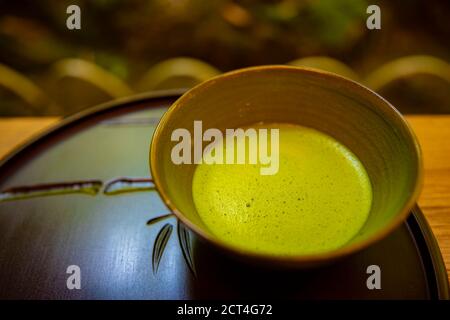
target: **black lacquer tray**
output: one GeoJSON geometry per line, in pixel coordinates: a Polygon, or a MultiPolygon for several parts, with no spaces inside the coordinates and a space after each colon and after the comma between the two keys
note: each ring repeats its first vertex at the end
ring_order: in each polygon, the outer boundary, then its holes
{"type": "Polygon", "coordinates": [[[149,174],[148,155],[151,136],[160,117],[180,93],[168,92],[162,94],[147,95],[108,104],[68,118],[56,127],[17,150],[0,164],[0,280],[0,299],[135,299],[258,298],[325,299],[448,299],[448,282],[446,272],[439,249],[431,231],[418,207],[414,209],[407,222],[387,238],[358,254],[329,266],[307,271],[276,271],[247,266],[221,255],[199,241],[169,213],[154,190],[149,174]],[[366,285],[368,265],[378,265],[381,270],[381,290],[369,290],[366,285]],[[69,265],[79,266],[81,273],[81,289],[68,290],[66,283],[69,276],[66,272],[69,265]]]}

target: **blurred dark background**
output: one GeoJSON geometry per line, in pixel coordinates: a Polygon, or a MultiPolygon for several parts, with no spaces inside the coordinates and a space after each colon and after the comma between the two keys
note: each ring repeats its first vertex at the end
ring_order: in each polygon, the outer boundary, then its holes
{"type": "Polygon", "coordinates": [[[4,1],[0,3],[0,116],[66,115],[111,99],[151,90],[190,87],[218,73],[247,66],[267,64],[283,64],[306,65],[332,71],[357,80],[379,92],[404,113],[450,113],[450,23],[450,0],[405,0],[383,1],[349,0],[275,0],[258,1],[204,0],[88,0],[82,1],[48,0],[34,1],[30,0],[4,1]],[[367,8],[371,3],[381,6],[382,30],[368,30],[366,26],[367,8]],[[81,9],[81,30],[68,30],[66,26],[66,7],[76,3],[81,9]]]}

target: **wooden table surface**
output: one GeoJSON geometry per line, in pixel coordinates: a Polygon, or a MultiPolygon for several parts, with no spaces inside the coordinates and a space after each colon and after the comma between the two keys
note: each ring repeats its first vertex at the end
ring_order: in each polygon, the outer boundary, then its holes
{"type": "MultiPolygon", "coordinates": [[[[437,239],[449,274],[450,274],[450,115],[422,115],[418,116],[408,116],[407,118],[417,135],[423,150],[425,173],[424,186],[419,200],[419,204],[427,219],[437,239]]],[[[0,158],[33,135],[57,122],[60,118],[52,117],[40,118],[0,118],[0,158]]]]}

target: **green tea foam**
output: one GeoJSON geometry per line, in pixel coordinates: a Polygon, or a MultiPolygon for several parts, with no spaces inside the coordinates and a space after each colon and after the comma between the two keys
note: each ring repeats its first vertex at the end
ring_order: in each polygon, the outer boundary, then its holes
{"type": "Polygon", "coordinates": [[[279,172],[274,175],[260,175],[260,164],[199,164],[195,170],[193,180],[193,198],[198,214],[210,232],[222,241],[239,248],[259,253],[278,255],[300,255],[326,252],[341,247],[354,237],[362,227],[368,216],[372,201],[372,192],[370,180],[364,167],[357,157],[348,149],[333,138],[319,131],[306,127],[284,124],[272,124],[253,126],[264,128],[279,128],[279,172]]]}

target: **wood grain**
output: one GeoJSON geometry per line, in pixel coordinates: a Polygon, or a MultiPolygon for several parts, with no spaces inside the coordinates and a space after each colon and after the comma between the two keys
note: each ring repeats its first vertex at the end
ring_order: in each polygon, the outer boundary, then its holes
{"type": "MultiPolygon", "coordinates": [[[[419,203],[437,239],[449,274],[450,274],[450,115],[422,115],[418,116],[408,116],[407,118],[414,130],[422,147],[425,171],[423,188],[419,203]]],[[[0,119],[0,158],[4,157],[10,151],[37,133],[47,128],[59,120],[57,117],[49,117],[45,118],[4,118],[0,119]]]]}
{"type": "Polygon", "coordinates": [[[20,118],[0,118],[0,159],[2,158],[15,148],[33,136],[44,130],[59,120],[59,117],[22,117],[20,118]]]}
{"type": "Polygon", "coordinates": [[[441,116],[421,115],[419,116],[408,116],[407,118],[414,130],[418,138],[422,148],[424,165],[424,183],[421,195],[419,200],[419,204],[427,219],[432,229],[440,247],[447,268],[447,272],[450,276],[450,115],[441,116]]]}

